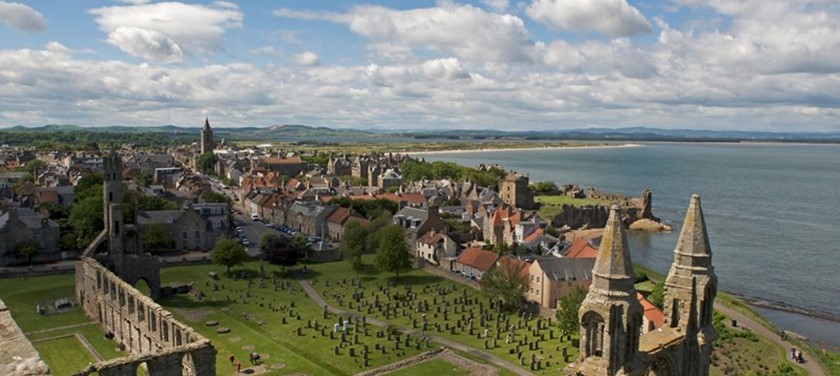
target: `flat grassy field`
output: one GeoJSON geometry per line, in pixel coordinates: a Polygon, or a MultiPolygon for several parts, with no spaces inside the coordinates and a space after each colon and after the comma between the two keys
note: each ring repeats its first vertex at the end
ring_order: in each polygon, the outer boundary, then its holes
{"type": "Polygon", "coordinates": [[[425,333],[446,338],[481,350],[504,359],[540,375],[559,374],[568,361],[576,358],[578,350],[569,339],[561,340],[555,323],[541,318],[538,330],[537,317],[526,321],[514,313],[499,314],[496,308],[491,308],[491,298],[467,286],[418,270],[402,273],[398,279],[391,273],[380,272],[372,264],[372,257],[367,256],[363,259],[368,265],[364,273],[355,273],[347,262],[312,265],[308,268],[316,275],[310,279],[312,285],[331,305],[391,323],[396,326],[421,332],[424,315],[427,322],[425,333]],[[530,359],[539,360],[539,369],[530,370],[530,359]],[[483,323],[480,319],[481,312],[489,313],[491,317],[483,323]],[[471,314],[474,329],[470,335],[469,324],[471,314]],[[380,307],[393,307],[390,311],[386,308],[377,308],[377,300],[380,307]],[[354,299],[353,294],[361,294],[360,299],[354,299]],[[423,308],[418,313],[417,304],[422,304],[423,308]],[[508,344],[508,333],[514,333],[508,344]],[[519,352],[525,361],[522,366],[519,352]],[[529,343],[538,343],[533,349],[529,343]],[[354,285],[353,278],[361,282],[354,285]],[[508,323],[512,329],[504,330],[508,323]],[[426,301],[429,309],[425,309],[426,301]]]}
{"type": "MultiPolygon", "coordinates": [[[[541,148],[595,146],[608,145],[603,143],[591,142],[571,142],[551,141],[547,142],[541,141],[510,141],[490,140],[486,141],[475,140],[468,142],[379,142],[375,141],[365,142],[331,142],[318,144],[312,143],[301,144],[284,142],[270,142],[275,150],[314,151],[321,153],[335,153],[356,155],[364,153],[379,152],[383,153],[394,152],[448,151],[463,150],[500,149],[541,148]]],[[[243,140],[233,142],[240,147],[247,147],[265,143],[265,140],[243,140]]]]}
{"type": "MultiPolygon", "coordinates": [[[[184,295],[163,299],[159,302],[175,314],[178,319],[190,325],[211,340],[218,351],[217,362],[217,374],[224,374],[233,368],[227,358],[232,355],[241,360],[244,368],[250,365],[247,356],[251,351],[262,354],[262,363],[270,374],[284,374],[300,372],[312,375],[345,375],[380,366],[427,351],[425,345],[419,348],[402,346],[394,350],[394,341],[385,337],[377,338],[375,332],[380,329],[368,323],[367,335],[361,324],[358,332],[354,332],[354,325],[350,324],[337,356],[334,347],[339,346],[341,333],[333,333],[333,324],[339,321],[338,315],[330,314],[324,319],[323,308],[318,306],[304,293],[295,279],[278,277],[276,290],[272,274],[281,272],[279,267],[266,265],[267,278],[265,288],[260,288],[257,279],[253,277],[249,293],[249,282],[245,279],[235,280],[222,276],[225,269],[216,265],[164,268],[162,275],[164,283],[193,283],[205,293],[206,299],[200,303],[194,297],[184,295]],[[208,272],[217,272],[221,276],[216,292],[208,277],[208,272]],[[365,367],[362,352],[367,344],[369,363],[365,367]],[[215,333],[220,326],[230,328],[232,332],[225,334],[215,333]],[[210,327],[204,325],[208,321],[218,321],[218,326],[210,327]],[[319,329],[315,329],[316,321],[319,329]],[[384,352],[377,348],[385,348],[384,352]]],[[[242,271],[252,276],[257,276],[258,263],[247,263],[243,268],[234,268],[236,274],[242,271]]]]}
{"type": "Polygon", "coordinates": [[[435,375],[439,376],[448,375],[454,376],[459,375],[469,375],[469,372],[456,366],[449,362],[439,359],[431,359],[387,374],[391,376],[422,376],[435,375]]]}
{"type": "Polygon", "coordinates": [[[95,362],[95,359],[79,341],[76,336],[69,336],[42,341],[34,343],[35,348],[36,348],[44,361],[49,365],[53,375],[71,375],[87,366],[91,362],[95,362]]]}
{"type": "Polygon", "coordinates": [[[574,206],[591,206],[600,205],[605,206],[611,204],[612,201],[586,198],[576,198],[560,195],[542,195],[538,196],[535,196],[535,202],[542,204],[549,205],[560,206],[568,204],[574,206]]]}

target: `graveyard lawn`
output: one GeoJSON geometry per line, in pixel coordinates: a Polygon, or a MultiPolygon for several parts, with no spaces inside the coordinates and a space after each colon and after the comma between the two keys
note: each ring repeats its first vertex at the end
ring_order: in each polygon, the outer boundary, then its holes
{"type": "Polygon", "coordinates": [[[393,348],[395,341],[375,336],[378,327],[360,322],[358,332],[354,320],[333,314],[324,315],[324,308],[316,305],[302,290],[297,280],[290,276],[279,276],[280,268],[265,264],[266,276],[264,287],[260,287],[258,276],[259,263],[253,262],[233,271],[236,279],[224,277],[223,268],[211,265],[167,268],[161,271],[164,284],[191,283],[205,295],[201,302],[194,295],[182,295],[161,299],[160,303],[183,321],[211,340],[218,351],[216,362],[218,375],[236,370],[229,360],[230,355],[241,361],[243,370],[251,366],[248,356],[252,351],[261,354],[260,362],[270,374],[304,373],[310,375],[334,374],[344,375],[378,367],[428,351],[427,345],[393,348]],[[347,332],[337,352],[345,320],[349,320],[347,332]],[[220,279],[213,282],[208,276],[210,272],[217,272],[220,279]],[[368,346],[368,363],[365,367],[364,345],[368,346]],[[228,328],[231,332],[223,334],[217,333],[218,328],[228,328]],[[342,322],[338,331],[334,333],[334,323],[342,322]],[[215,326],[207,326],[208,321],[215,326]],[[241,275],[250,276],[243,279],[241,275]]]}
{"type": "Polygon", "coordinates": [[[450,375],[454,376],[459,375],[467,375],[471,374],[467,370],[460,368],[453,364],[444,360],[435,358],[421,362],[417,364],[388,373],[389,376],[405,376],[450,375]]]}
{"type": "Polygon", "coordinates": [[[560,374],[568,362],[573,361],[579,352],[568,337],[561,340],[555,321],[535,316],[524,319],[517,312],[499,314],[490,297],[468,286],[418,270],[402,273],[398,279],[391,273],[380,272],[372,264],[372,257],[366,256],[363,260],[368,264],[363,272],[355,273],[347,262],[309,265],[310,275],[306,277],[314,288],[331,306],[361,314],[387,322],[397,327],[413,330],[419,337],[423,331],[423,316],[426,321],[426,334],[438,336],[467,345],[506,360],[536,374],[560,374]],[[468,327],[472,315],[472,334],[468,327]],[[482,311],[486,318],[481,320],[482,311]],[[511,329],[505,331],[507,324],[511,329]]]}
{"type": "Polygon", "coordinates": [[[40,341],[33,344],[38,352],[42,355],[42,360],[50,366],[50,370],[53,375],[70,375],[84,368],[90,363],[97,360],[90,354],[74,335],[40,341]]]}

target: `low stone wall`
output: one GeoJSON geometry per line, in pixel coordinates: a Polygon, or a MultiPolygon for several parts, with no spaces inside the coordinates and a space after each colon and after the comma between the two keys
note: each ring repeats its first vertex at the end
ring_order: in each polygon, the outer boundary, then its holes
{"type": "Polygon", "coordinates": [[[437,356],[445,350],[442,346],[441,348],[419,354],[413,357],[382,366],[377,368],[360,373],[355,374],[354,376],[375,376],[384,374],[428,360],[437,356]]]}
{"type": "Polygon", "coordinates": [[[25,336],[12,317],[4,302],[0,299],[0,375],[29,375],[33,376],[44,375],[50,375],[49,367],[42,361],[38,352],[25,336]]]}

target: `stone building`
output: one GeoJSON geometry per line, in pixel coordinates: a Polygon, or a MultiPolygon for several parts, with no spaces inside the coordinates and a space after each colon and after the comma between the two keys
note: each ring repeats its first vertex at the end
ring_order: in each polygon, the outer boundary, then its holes
{"type": "Polygon", "coordinates": [[[213,248],[217,239],[225,236],[229,233],[230,227],[227,204],[221,203],[199,203],[195,204],[189,203],[187,207],[180,210],[138,211],[136,220],[141,232],[146,227],[156,224],[164,225],[173,243],[173,249],[178,250],[187,249],[194,250],[198,249],[208,250],[213,248]]]}
{"type": "Polygon", "coordinates": [[[529,288],[525,295],[527,300],[535,302],[548,309],[557,309],[558,301],[568,293],[574,287],[580,287],[587,288],[592,280],[592,271],[595,259],[578,259],[570,258],[542,257],[533,261],[528,270],[528,276],[529,288]]]}
{"type": "Polygon", "coordinates": [[[580,357],[564,370],[567,375],[593,376],[608,375],[651,375],[664,376],[671,375],[708,376],[713,341],[718,336],[712,324],[713,303],[717,290],[717,281],[711,261],[712,255],[698,194],[693,194],[674,253],[675,257],[666,281],[664,296],[665,306],[663,327],[643,334],[643,310],[634,287],[634,275],[625,232],[620,219],[620,208],[616,205],[612,207],[598,252],[593,270],[593,281],[579,312],[580,322],[580,357]]]}
{"type": "Polygon", "coordinates": [[[416,254],[417,250],[417,240],[430,231],[434,231],[442,233],[446,233],[448,229],[447,225],[440,217],[438,207],[418,208],[406,206],[393,216],[393,223],[403,227],[405,231],[406,243],[411,254],[416,254]]]}
{"type": "Polygon", "coordinates": [[[200,153],[203,154],[210,152],[212,152],[214,148],[213,133],[209,123],[209,118],[206,118],[204,126],[201,132],[200,139],[200,153]]]}
{"type": "Polygon", "coordinates": [[[33,262],[42,262],[57,261],[61,259],[60,242],[60,229],[57,223],[28,208],[12,208],[4,213],[0,210],[0,266],[27,261],[17,258],[15,253],[18,245],[25,242],[34,242],[38,247],[39,251],[33,258],[33,262]]]}
{"type": "Polygon", "coordinates": [[[514,172],[510,172],[500,184],[500,194],[502,201],[516,208],[523,209],[533,209],[535,205],[533,193],[529,186],[529,176],[514,172]]]}

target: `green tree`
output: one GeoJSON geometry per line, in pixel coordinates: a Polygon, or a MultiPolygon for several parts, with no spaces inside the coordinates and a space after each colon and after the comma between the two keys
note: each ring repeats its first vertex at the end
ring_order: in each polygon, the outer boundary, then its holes
{"type": "Polygon", "coordinates": [[[528,282],[525,276],[521,274],[520,264],[509,259],[500,259],[495,266],[485,273],[482,277],[480,283],[482,290],[492,296],[495,296],[506,309],[516,309],[525,305],[525,293],[528,288],[528,282]]]}
{"type": "Polygon", "coordinates": [[[378,242],[378,249],[375,258],[376,264],[382,269],[390,272],[394,272],[397,278],[399,278],[399,271],[411,268],[411,258],[408,247],[405,241],[405,235],[402,227],[395,225],[389,225],[380,231],[378,242]]]}
{"type": "Polygon", "coordinates": [[[647,298],[650,303],[656,306],[662,310],[664,303],[664,281],[659,281],[661,282],[656,283],[653,288],[651,294],[647,298]]]}
{"type": "Polygon", "coordinates": [[[230,275],[230,269],[232,266],[241,264],[249,258],[244,247],[235,239],[229,238],[225,238],[217,241],[211,253],[211,259],[214,264],[225,266],[227,267],[227,275],[230,275]]]}
{"type": "Polygon", "coordinates": [[[343,237],[339,246],[339,248],[344,256],[351,264],[354,270],[358,271],[363,268],[362,256],[365,252],[367,245],[368,229],[357,221],[349,221],[345,227],[343,237]]]}
{"type": "Polygon", "coordinates": [[[29,174],[33,176],[38,176],[38,172],[44,168],[44,162],[38,159],[33,159],[25,163],[25,164],[21,169],[29,174]]]}
{"type": "Polygon", "coordinates": [[[94,173],[85,175],[77,181],[77,183],[74,189],[74,200],[80,200],[90,196],[98,194],[101,196],[102,188],[104,181],[103,175],[98,173],[94,173]]]}
{"type": "Polygon", "coordinates": [[[104,229],[103,219],[102,194],[101,190],[94,190],[93,195],[84,198],[80,200],[76,199],[71,209],[67,222],[72,227],[76,242],[77,249],[83,249],[104,229]]]}
{"type": "Polygon", "coordinates": [[[151,225],[144,226],[141,235],[141,239],[144,251],[156,255],[174,251],[174,242],[165,225],[161,224],[149,224],[151,225]]]}
{"type": "Polygon", "coordinates": [[[40,250],[39,245],[33,241],[28,240],[23,242],[19,243],[15,246],[15,256],[20,259],[26,260],[29,265],[32,265],[32,259],[40,250]]]}
{"type": "Polygon", "coordinates": [[[392,224],[392,213],[383,210],[378,213],[369,223],[367,227],[367,244],[365,249],[365,253],[375,252],[379,245],[383,229],[392,224]]]}
{"type": "Polygon", "coordinates": [[[296,265],[306,254],[298,247],[293,246],[288,238],[279,235],[275,233],[270,232],[264,234],[260,240],[260,248],[264,257],[269,263],[282,266],[284,273],[285,268],[296,265]]]}
{"type": "Polygon", "coordinates": [[[531,188],[535,193],[542,194],[547,194],[557,192],[558,188],[554,182],[547,181],[539,182],[531,186],[531,188]]]}
{"type": "Polygon", "coordinates": [[[196,158],[196,169],[204,174],[215,174],[215,165],[217,161],[217,157],[211,152],[208,152],[201,155],[196,158]]]}
{"type": "Polygon", "coordinates": [[[578,315],[581,305],[587,294],[587,290],[579,286],[576,286],[569,291],[565,296],[561,298],[556,315],[558,320],[558,325],[560,330],[563,335],[570,335],[577,332],[580,324],[578,315]]]}

